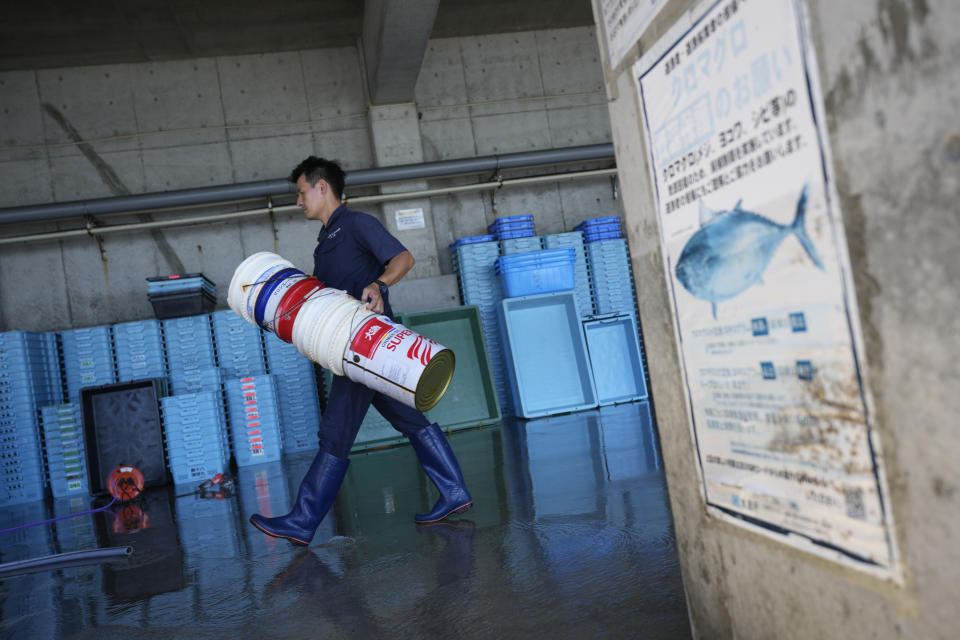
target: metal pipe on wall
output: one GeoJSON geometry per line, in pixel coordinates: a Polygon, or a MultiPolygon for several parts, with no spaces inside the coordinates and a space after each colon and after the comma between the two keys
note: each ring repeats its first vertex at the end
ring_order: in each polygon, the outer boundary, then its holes
{"type": "MultiPolygon", "coordinates": [[[[97,227],[88,226],[87,228],[23,236],[0,238],[0,245],[41,241],[89,235],[90,236],[119,232],[201,224],[274,213],[285,213],[299,210],[296,205],[280,206],[178,219],[97,227]]],[[[618,171],[614,168],[547,175],[448,187],[351,198],[345,201],[351,204],[368,204],[430,197],[455,193],[490,190],[506,187],[601,177],[616,175],[618,171]]]]}
{"type": "MultiPolygon", "coordinates": [[[[118,213],[129,213],[147,210],[244,200],[294,193],[294,186],[286,180],[272,180],[154,193],[0,209],[0,224],[11,224],[46,221],[74,217],[118,213]]],[[[446,177],[528,167],[601,160],[615,158],[613,144],[601,144],[434,162],[350,171],[346,176],[346,186],[365,186],[399,181],[446,177]]]]}

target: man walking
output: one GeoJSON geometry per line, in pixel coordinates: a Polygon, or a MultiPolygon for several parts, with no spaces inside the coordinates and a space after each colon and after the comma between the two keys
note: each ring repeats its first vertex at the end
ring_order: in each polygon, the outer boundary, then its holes
{"type": "MultiPolygon", "coordinates": [[[[252,524],[268,535],[287,539],[296,544],[308,545],[321,521],[331,506],[347,471],[349,454],[364,417],[371,403],[393,427],[409,438],[421,465],[440,493],[440,497],[430,512],[415,514],[416,523],[436,522],[471,508],[472,502],[455,455],[437,423],[430,424],[422,413],[343,376],[335,376],[319,431],[320,449],[302,482],[292,511],[283,517],[267,518],[255,513],[250,519],[252,524]]],[[[375,217],[346,207],[342,202],[345,174],[336,162],[310,155],[292,171],[289,179],[297,185],[297,203],[308,219],[320,221],[323,225],[314,254],[314,275],[328,286],[345,290],[372,310],[392,318],[388,288],[401,280],[414,264],[414,257],[375,217]]]]}

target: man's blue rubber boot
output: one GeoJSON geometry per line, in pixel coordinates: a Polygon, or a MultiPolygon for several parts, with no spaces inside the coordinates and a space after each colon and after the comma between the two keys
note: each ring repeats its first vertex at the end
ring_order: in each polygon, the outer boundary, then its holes
{"type": "Polygon", "coordinates": [[[463,476],[455,455],[441,429],[435,422],[417,432],[410,439],[421,465],[440,493],[440,497],[428,514],[417,513],[414,518],[417,523],[428,523],[440,521],[453,514],[467,511],[472,505],[472,499],[466,488],[463,476]]]}
{"type": "Polygon", "coordinates": [[[301,483],[295,504],[291,512],[284,516],[268,518],[255,514],[250,517],[250,522],[265,534],[279,538],[284,538],[298,545],[309,545],[320,523],[332,505],[344,478],[349,464],[349,460],[337,457],[320,450],[301,483]]]}

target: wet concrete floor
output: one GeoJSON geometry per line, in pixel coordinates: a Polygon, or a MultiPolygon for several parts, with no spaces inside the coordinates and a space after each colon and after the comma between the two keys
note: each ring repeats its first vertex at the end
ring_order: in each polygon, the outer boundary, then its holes
{"type": "MultiPolygon", "coordinates": [[[[411,515],[432,505],[436,495],[408,445],[354,456],[344,487],[308,549],[258,533],[246,520],[253,513],[285,514],[313,454],[301,453],[276,463],[238,469],[233,495],[182,495],[194,487],[150,489],[139,504],[0,535],[0,563],[92,548],[133,545],[133,555],[120,561],[37,571],[0,580],[0,638],[551,638],[611,638],[684,639],[690,633],[663,473],[647,404],[639,403],[456,432],[450,436],[476,504],[472,510],[453,521],[416,527],[411,515]]],[[[6,507],[0,513],[0,529],[88,509],[89,498],[6,507]]]]}

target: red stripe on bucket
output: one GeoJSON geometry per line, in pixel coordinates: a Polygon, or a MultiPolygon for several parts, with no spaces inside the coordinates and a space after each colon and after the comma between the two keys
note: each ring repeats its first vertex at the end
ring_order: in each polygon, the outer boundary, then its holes
{"type": "Polygon", "coordinates": [[[292,343],[292,334],[294,322],[305,301],[318,290],[325,288],[324,282],[312,277],[308,277],[299,281],[288,290],[278,305],[273,325],[275,336],[288,343],[292,343]]]}

